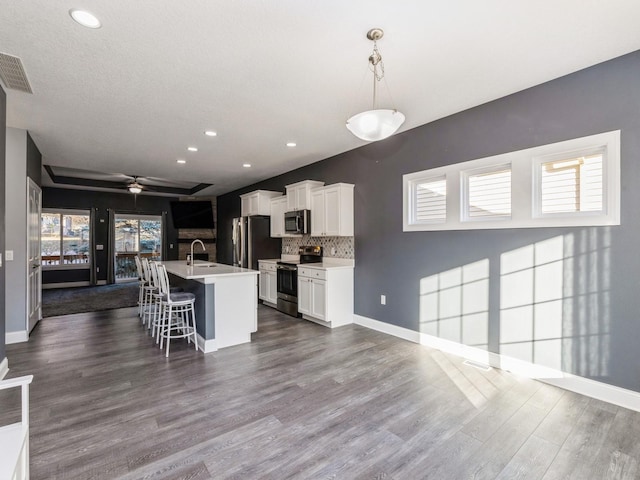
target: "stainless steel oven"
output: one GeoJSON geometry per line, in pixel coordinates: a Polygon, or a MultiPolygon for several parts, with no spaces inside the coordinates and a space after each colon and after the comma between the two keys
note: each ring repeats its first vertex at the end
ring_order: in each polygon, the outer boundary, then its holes
{"type": "Polygon", "coordinates": [[[286,262],[282,261],[277,263],[277,309],[282,312],[292,316],[298,316],[298,280],[297,268],[298,264],[322,262],[322,247],[318,246],[305,246],[299,248],[299,261],[286,262]]]}
{"type": "Polygon", "coordinates": [[[277,308],[278,310],[293,316],[297,316],[298,312],[297,287],[297,266],[293,264],[286,264],[282,263],[277,265],[277,308]]]}

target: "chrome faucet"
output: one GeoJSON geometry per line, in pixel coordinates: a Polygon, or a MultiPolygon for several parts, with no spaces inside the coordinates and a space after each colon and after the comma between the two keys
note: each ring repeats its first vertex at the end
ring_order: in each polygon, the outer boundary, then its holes
{"type": "Polygon", "coordinates": [[[206,252],[206,249],[204,243],[199,239],[195,239],[191,244],[190,252],[190,256],[188,260],[187,264],[193,265],[194,263],[194,244],[198,243],[202,246],[202,250],[206,252]]]}

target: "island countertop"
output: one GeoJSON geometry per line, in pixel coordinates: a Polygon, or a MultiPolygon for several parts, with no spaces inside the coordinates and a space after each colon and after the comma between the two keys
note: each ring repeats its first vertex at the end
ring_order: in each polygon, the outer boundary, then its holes
{"type": "Polygon", "coordinates": [[[161,263],[166,266],[167,272],[185,279],[202,280],[200,281],[213,280],[223,277],[253,275],[258,275],[260,271],[211,262],[196,260],[193,266],[187,264],[185,260],[179,260],[177,261],[165,261],[161,263]]]}

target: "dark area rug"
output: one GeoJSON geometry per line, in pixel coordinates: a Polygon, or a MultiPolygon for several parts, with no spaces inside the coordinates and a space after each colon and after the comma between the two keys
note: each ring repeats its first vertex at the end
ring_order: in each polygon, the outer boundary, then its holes
{"type": "Polygon", "coordinates": [[[42,290],[42,314],[43,318],[62,315],[106,310],[136,306],[138,301],[138,286],[136,282],[100,286],[42,290]]]}

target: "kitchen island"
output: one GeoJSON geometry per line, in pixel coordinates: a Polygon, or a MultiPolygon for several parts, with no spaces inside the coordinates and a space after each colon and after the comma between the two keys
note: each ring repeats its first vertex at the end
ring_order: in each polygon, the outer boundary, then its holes
{"type": "Polygon", "coordinates": [[[187,292],[193,292],[196,296],[195,310],[196,314],[196,326],[199,348],[206,354],[217,349],[250,342],[252,332],[257,331],[257,277],[259,271],[210,262],[195,261],[193,265],[187,265],[186,260],[162,262],[169,274],[171,286],[181,287],[187,292]]]}

